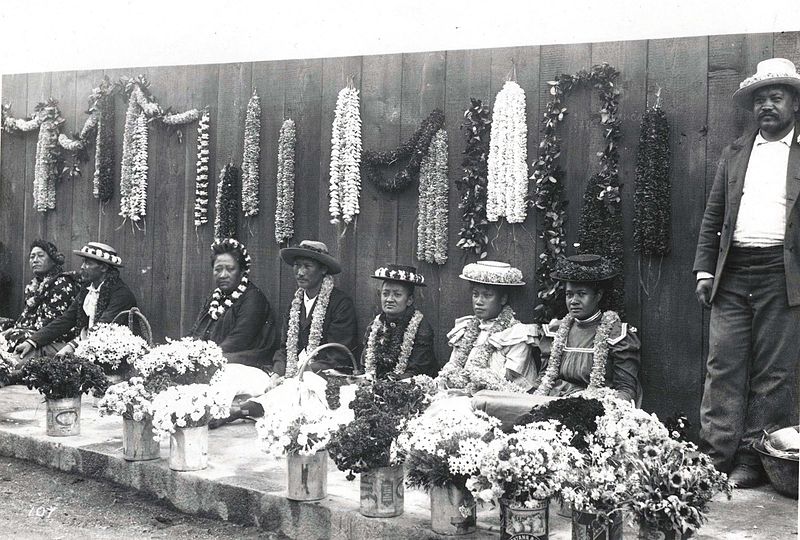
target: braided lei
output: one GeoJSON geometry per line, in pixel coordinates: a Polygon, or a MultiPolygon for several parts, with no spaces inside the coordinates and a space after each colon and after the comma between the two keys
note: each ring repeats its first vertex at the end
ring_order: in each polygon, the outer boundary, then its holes
{"type": "MultiPolygon", "coordinates": [[[[299,353],[298,348],[299,338],[300,312],[303,301],[304,289],[298,288],[292,301],[289,317],[286,350],[287,354],[286,367],[286,377],[290,377],[296,374],[299,353]]],[[[322,340],[322,331],[326,313],[329,303],[331,292],[334,286],[333,278],[326,275],[323,280],[312,314],[312,320],[308,343],[305,349],[310,352],[317,348],[322,340]]]]}
{"type": "MultiPolygon", "coordinates": [[[[609,345],[608,341],[613,327],[621,320],[616,312],[610,310],[603,313],[601,322],[596,332],[594,340],[593,365],[590,374],[590,382],[587,390],[595,389],[605,386],[606,363],[608,359],[609,345]]],[[[568,313],[561,321],[553,343],[547,367],[535,395],[549,395],[558,376],[568,335],[576,318],[568,313]]]]}
{"type": "Polygon", "coordinates": [[[239,300],[246,290],[249,284],[249,273],[251,261],[249,254],[243,244],[233,239],[227,239],[220,242],[228,244],[240,250],[245,260],[245,267],[242,272],[242,276],[239,284],[235,290],[229,295],[225,295],[219,287],[214,290],[208,311],[209,314],[213,320],[218,320],[225,312],[229,308],[237,301],[239,300]]]}
{"type": "MultiPolygon", "coordinates": [[[[423,318],[423,314],[416,309],[408,324],[404,333],[402,343],[399,351],[391,351],[396,358],[397,363],[393,371],[396,375],[402,375],[406,370],[419,326],[423,318]]],[[[365,372],[371,378],[376,378],[376,359],[375,352],[379,333],[383,335],[386,331],[386,323],[379,315],[373,320],[367,342],[367,347],[365,353],[365,372]]]]}

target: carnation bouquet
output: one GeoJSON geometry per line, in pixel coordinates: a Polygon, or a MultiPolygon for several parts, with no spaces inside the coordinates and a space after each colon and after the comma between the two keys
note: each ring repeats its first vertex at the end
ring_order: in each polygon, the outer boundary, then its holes
{"type": "Polygon", "coordinates": [[[532,507],[539,501],[560,494],[572,470],[582,459],[580,452],[571,445],[572,432],[554,421],[530,423],[524,426],[515,426],[515,432],[508,435],[498,434],[486,447],[480,458],[479,473],[472,476],[466,481],[466,486],[479,501],[493,502],[501,499],[532,507]]]}
{"type": "Polygon", "coordinates": [[[74,353],[75,357],[98,364],[105,369],[107,374],[118,374],[123,372],[138,359],[148,352],[148,346],[144,339],[133,334],[127,326],[113,324],[101,323],[94,326],[89,332],[86,338],[80,341],[74,353]]]}
{"type": "Polygon", "coordinates": [[[153,416],[154,438],[161,441],[169,439],[170,433],[174,433],[176,428],[187,428],[204,426],[213,418],[222,418],[228,416],[228,405],[220,399],[220,395],[207,384],[187,384],[189,385],[171,386],[156,394],[152,402],[153,416]]]}
{"type": "Polygon", "coordinates": [[[43,357],[33,358],[23,366],[21,373],[23,382],[30,389],[36,389],[47,399],[61,399],[78,397],[93,390],[101,392],[105,390],[108,384],[106,377],[100,367],[94,363],[79,359],[68,354],[63,357],[43,357]]]}
{"type": "Polygon", "coordinates": [[[121,382],[108,387],[103,397],[98,404],[100,414],[106,416],[117,415],[137,421],[141,421],[153,415],[153,393],[143,378],[133,376],[130,380],[121,382]]]}
{"type": "Polygon", "coordinates": [[[370,384],[362,386],[356,391],[355,398],[348,406],[353,412],[354,418],[334,432],[327,447],[330,455],[341,471],[346,471],[348,480],[355,479],[355,474],[395,464],[399,461],[396,450],[393,444],[409,419],[421,414],[427,405],[426,393],[411,381],[398,382],[377,380],[370,384]]]}
{"type": "Polygon", "coordinates": [[[134,367],[141,376],[148,379],[158,379],[162,382],[161,386],[195,384],[208,384],[227,362],[220,347],[211,341],[197,340],[188,337],[178,340],[167,339],[167,343],[155,347],[146,354],[134,361],[134,367]]]}

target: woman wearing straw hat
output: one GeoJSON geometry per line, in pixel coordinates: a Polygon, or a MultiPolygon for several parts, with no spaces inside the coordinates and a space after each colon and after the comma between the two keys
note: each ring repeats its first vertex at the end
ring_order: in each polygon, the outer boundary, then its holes
{"type": "Polygon", "coordinates": [[[381,280],[380,293],[381,312],[368,327],[365,334],[362,361],[366,376],[373,378],[403,379],[417,375],[435,376],[438,370],[433,347],[434,331],[422,313],[414,308],[414,292],[416,287],[425,287],[424,278],[414,267],[389,264],[376,270],[371,278],[381,280]]]}
{"type": "Polygon", "coordinates": [[[521,271],[506,263],[491,261],[482,261],[465,265],[459,277],[471,283],[473,315],[457,319],[454,328],[446,335],[453,349],[448,363],[443,367],[438,379],[439,385],[447,388],[460,387],[471,393],[483,389],[525,392],[531,389],[536,379],[537,371],[530,347],[535,341],[535,327],[519,323],[508,303],[515,290],[525,284],[521,271]]]}

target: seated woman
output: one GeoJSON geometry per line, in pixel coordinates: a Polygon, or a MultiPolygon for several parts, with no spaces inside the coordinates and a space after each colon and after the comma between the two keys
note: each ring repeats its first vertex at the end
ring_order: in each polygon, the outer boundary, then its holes
{"type": "Polygon", "coordinates": [[[376,270],[372,278],[381,280],[380,295],[382,313],[376,317],[366,330],[362,360],[366,375],[371,378],[403,379],[422,374],[434,377],[439,372],[433,349],[433,329],[422,313],[414,308],[414,295],[415,287],[425,287],[424,278],[414,267],[390,264],[376,270]]]}
{"type": "Polygon", "coordinates": [[[533,406],[549,399],[566,396],[580,391],[603,387],[614,389],[620,398],[639,403],[641,399],[641,387],[638,377],[640,361],[640,343],[635,328],[622,322],[615,311],[600,309],[607,302],[610,280],[617,274],[608,260],[597,255],[584,254],[559,260],[551,277],[565,283],[566,306],[569,312],[564,318],[542,326],[543,336],[538,345],[543,361],[542,373],[533,396],[482,395],[472,401],[475,407],[501,419],[505,428],[512,425],[533,406]]]}
{"type": "Polygon", "coordinates": [[[463,388],[469,393],[484,389],[526,392],[532,388],[537,376],[537,371],[529,344],[535,343],[535,327],[519,323],[508,303],[509,297],[516,288],[524,285],[521,271],[507,264],[493,261],[481,261],[466,265],[459,277],[471,283],[473,315],[457,319],[454,327],[447,335],[453,349],[449,361],[442,369],[437,380],[441,387],[452,388],[463,388]]]}

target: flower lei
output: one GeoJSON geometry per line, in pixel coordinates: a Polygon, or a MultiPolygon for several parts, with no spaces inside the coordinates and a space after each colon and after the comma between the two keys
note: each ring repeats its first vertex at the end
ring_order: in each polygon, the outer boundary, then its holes
{"type": "Polygon", "coordinates": [[[97,127],[95,153],[95,169],[93,175],[93,196],[104,203],[108,202],[113,195],[114,155],[114,120],[115,116],[114,97],[117,87],[106,76],[98,87],[94,89],[90,99],[93,103],[90,109],[92,115],[96,120],[97,127]]]}
{"type": "MultiPolygon", "coordinates": [[[[456,347],[458,352],[453,361],[450,369],[460,369],[466,367],[469,355],[480,332],[480,320],[475,316],[470,322],[464,335],[459,341],[456,347]]],[[[517,323],[514,313],[510,306],[505,305],[495,321],[488,331],[490,336],[496,333],[503,331],[517,323]]],[[[480,348],[477,354],[469,363],[470,367],[484,368],[488,368],[490,356],[494,349],[488,340],[480,348]]],[[[446,371],[443,367],[442,372],[446,371]]]]}
{"type": "MultiPolygon", "coordinates": [[[[415,310],[405,330],[399,350],[390,351],[396,362],[393,372],[398,375],[405,373],[420,323],[423,319],[423,315],[419,310],[415,310]]],[[[379,334],[385,334],[386,330],[386,322],[380,315],[375,317],[371,326],[365,353],[365,373],[373,379],[376,375],[376,351],[379,334]]]]}
{"type": "Polygon", "coordinates": [[[216,241],[226,238],[236,238],[238,235],[238,220],[239,206],[237,196],[237,186],[240,175],[240,169],[231,162],[223,167],[217,187],[215,210],[214,237],[216,241]]]}
{"type": "Polygon", "coordinates": [[[243,151],[241,196],[243,213],[247,217],[252,217],[257,215],[259,211],[259,162],[260,146],[261,112],[260,100],[255,90],[248,103],[246,112],[243,151]]]}
{"type": "MultiPolygon", "coordinates": [[[[590,374],[590,381],[587,390],[592,390],[605,386],[606,363],[608,359],[609,343],[610,334],[615,325],[620,322],[620,316],[614,311],[609,310],[603,313],[600,324],[597,329],[594,340],[593,364],[590,374]]],[[[535,395],[545,396],[549,394],[559,376],[559,372],[568,336],[575,320],[574,316],[568,314],[561,321],[558,330],[554,339],[548,364],[539,386],[535,392],[535,395]]]]}
{"type": "Polygon", "coordinates": [[[240,250],[245,262],[240,283],[230,295],[225,295],[218,286],[214,289],[209,307],[208,312],[213,320],[218,320],[224,313],[230,307],[241,298],[248,286],[249,282],[249,274],[251,263],[250,255],[244,245],[232,238],[227,238],[223,240],[215,242],[215,244],[226,244],[240,250]]]}
{"type": "Polygon", "coordinates": [[[361,185],[360,165],[362,149],[361,122],[358,90],[349,85],[339,92],[332,126],[330,171],[329,208],[332,223],[337,224],[340,218],[348,225],[359,212],[359,201],[361,185]]]}
{"type": "Polygon", "coordinates": [[[428,152],[431,141],[438,130],[444,126],[444,113],[439,109],[434,109],[410,138],[395,150],[379,152],[379,151],[366,150],[362,153],[361,174],[380,190],[389,193],[395,193],[400,192],[407,188],[419,173],[423,158],[428,152]],[[407,158],[407,164],[397,172],[393,178],[387,180],[382,176],[381,168],[389,166],[407,158]]]}
{"type": "Polygon", "coordinates": [[[206,108],[203,112],[198,123],[197,132],[197,159],[195,189],[194,222],[196,228],[208,222],[208,209],[209,195],[208,191],[209,181],[209,158],[210,154],[209,145],[209,129],[210,117],[209,112],[206,108]]]}
{"type": "Polygon", "coordinates": [[[527,148],[527,128],[525,110],[525,92],[514,80],[508,80],[496,97],[493,114],[493,122],[488,159],[487,218],[490,222],[495,222],[504,216],[509,223],[523,223],[526,217],[526,198],[528,194],[527,148]]]}
{"type": "Polygon", "coordinates": [[[417,227],[417,256],[418,260],[432,264],[442,265],[446,263],[447,259],[448,213],[448,193],[447,160],[448,156],[447,133],[444,129],[439,129],[432,140],[427,154],[423,159],[420,172],[417,227]]]}
{"type": "Polygon", "coordinates": [[[280,244],[288,241],[294,236],[294,211],[295,153],[296,136],[295,121],[288,119],[283,122],[280,130],[278,152],[277,192],[275,222],[275,241],[280,244]]]}
{"type": "MultiPolygon", "coordinates": [[[[304,289],[298,288],[294,296],[290,309],[286,348],[287,354],[286,377],[291,377],[296,373],[298,360],[299,326],[299,321],[301,306],[303,302],[304,289]]],[[[322,339],[322,330],[331,294],[334,287],[333,277],[325,275],[312,313],[312,320],[308,342],[306,350],[310,352],[318,347],[322,339]]]]}
{"type": "Polygon", "coordinates": [[[462,212],[462,225],[457,246],[464,250],[472,250],[483,259],[487,255],[488,235],[488,221],[486,217],[486,209],[489,142],[491,123],[489,108],[477,99],[471,98],[471,107],[464,112],[465,121],[462,125],[467,142],[462,162],[463,176],[455,181],[457,188],[462,191],[459,208],[462,212]]]}
{"type": "MultiPolygon", "coordinates": [[[[563,100],[577,86],[591,86],[599,91],[602,104],[600,114],[605,146],[600,155],[601,171],[589,181],[585,198],[602,201],[602,210],[596,210],[597,205],[591,204],[592,210],[586,209],[586,213],[594,214],[601,211],[605,217],[613,211],[619,214],[619,188],[617,143],[621,137],[620,121],[617,115],[619,91],[614,84],[619,72],[605,63],[592,67],[588,72],[584,70],[574,75],[563,74],[553,81],[549,81],[551,100],[547,105],[542,122],[543,134],[537,159],[533,164],[532,178],[535,184],[530,202],[540,215],[539,236],[544,242],[544,249],[539,256],[536,273],[539,303],[534,310],[535,319],[540,322],[550,321],[563,304],[563,286],[551,277],[557,260],[565,256],[566,244],[565,226],[567,215],[563,184],[563,172],[557,163],[561,152],[561,138],[556,135],[556,128],[568,113],[563,100]]],[[[594,215],[582,216],[581,221],[586,227],[581,227],[581,250],[587,252],[593,249],[617,262],[615,254],[621,252],[618,235],[622,228],[616,230],[607,223],[598,223],[594,215]],[[603,232],[593,235],[589,231],[594,226],[603,232]]]]}
{"type": "Polygon", "coordinates": [[[669,253],[670,247],[671,210],[670,205],[670,149],[669,145],[670,127],[669,122],[660,104],[660,95],[655,105],[647,109],[642,116],[639,144],[637,156],[634,202],[634,250],[645,255],[663,256],[669,253]]]}

